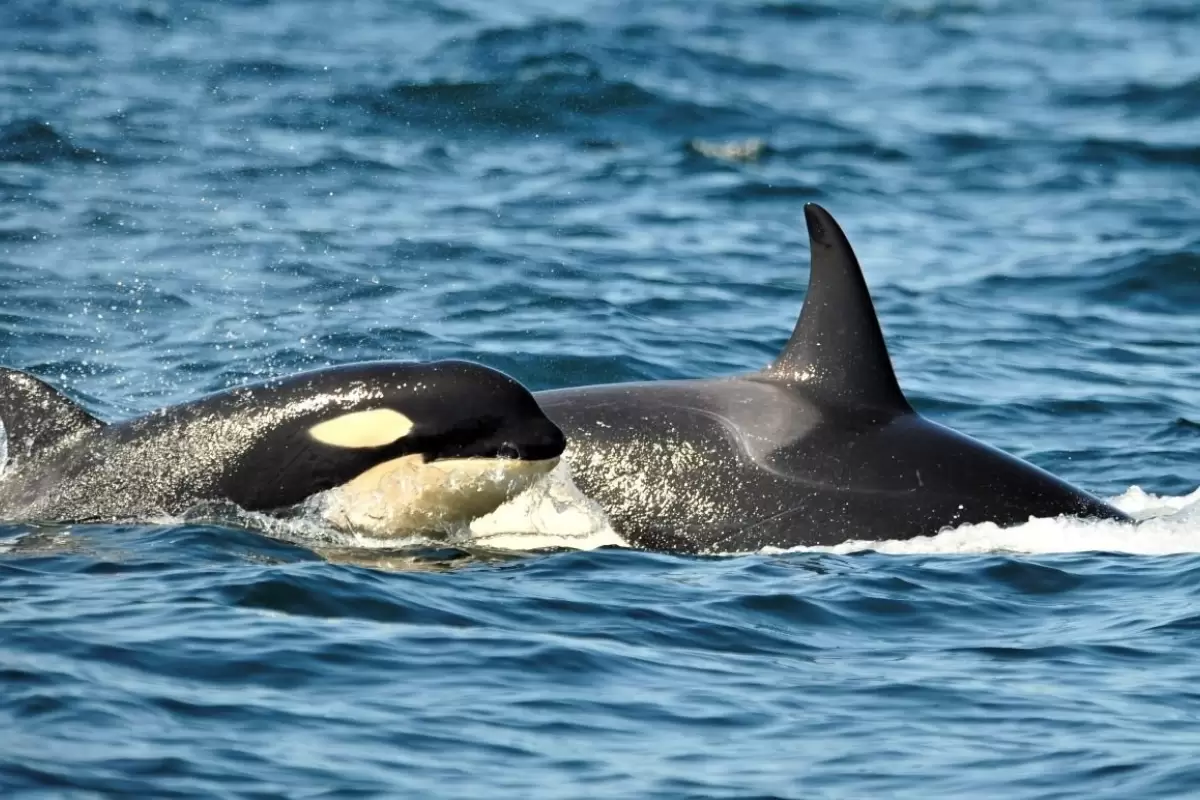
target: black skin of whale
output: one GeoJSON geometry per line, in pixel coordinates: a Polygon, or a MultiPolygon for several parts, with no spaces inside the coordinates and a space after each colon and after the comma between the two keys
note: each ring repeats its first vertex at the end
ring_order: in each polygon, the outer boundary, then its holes
{"type": "Polygon", "coordinates": [[[1020,524],[1032,517],[1072,516],[1116,520],[1129,519],[1119,510],[1031,464],[922,417],[914,411],[900,389],[859,263],[840,226],[825,209],[811,203],[805,207],[811,252],[810,280],[800,318],[787,345],[771,365],[759,372],[728,378],[611,384],[535,392],[540,405],[568,436],[566,459],[577,486],[604,508],[619,533],[633,546],[670,552],[703,553],[757,550],[764,547],[827,546],[851,540],[897,540],[932,534],[966,523],[1020,524]]]}
{"type": "Polygon", "coordinates": [[[418,453],[426,462],[469,458],[532,461],[558,458],[565,445],[561,431],[547,419],[525,387],[505,374],[469,361],[443,361],[422,363],[376,362],[338,366],[233,389],[113,424],[103,423],[50,385],[22,371],[0,367],[0,421],[4,425],[7,458],[0,476],[0,519],[25,522],[86,522],[182,513],[201,503],[231,503],[249,511],[272,511],[293,506],[318,493],[345,484],[379,464],[418,453]],[[311,427],[364,409],[393,409],[413,421],[411,432],[380,446],[338,447],[312,438],[311,427]]]}

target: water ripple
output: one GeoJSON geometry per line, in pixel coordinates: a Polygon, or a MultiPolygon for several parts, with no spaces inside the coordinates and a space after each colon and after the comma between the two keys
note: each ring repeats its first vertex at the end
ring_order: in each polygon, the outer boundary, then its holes
{"type": "Polygon", "coordinates": [[[27,119],[8,123],[0,129],[0,162],[7,162],[31,164],[46,164],[58,161],[70,162],[77,161],[103,161],[102,156],[95,150],[74,145],[48,123],[27,119]]]}

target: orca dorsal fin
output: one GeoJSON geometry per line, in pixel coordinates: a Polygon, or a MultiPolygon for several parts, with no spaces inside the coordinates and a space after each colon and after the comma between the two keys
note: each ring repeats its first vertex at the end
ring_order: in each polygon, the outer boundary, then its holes
{"type": "Polygon", "coordinates": [[[824,401],[846,406],[875,408],[898,413],[912,411],[898,384],[871,298],[858,261],[845,235],[833,217],[823,207],[810,203],[804,207],[810,242],[811,266],[808,287],[799,319],[789,341],[766,373],[771,379],[811,391],[824,401]]]}
{"type": "Polygon", "coordinates": [[[82,432],[102,427],[104,424],[49,384],[27,373],[18,370],[0,367],[0,471],[35,457],[82,432]]]}

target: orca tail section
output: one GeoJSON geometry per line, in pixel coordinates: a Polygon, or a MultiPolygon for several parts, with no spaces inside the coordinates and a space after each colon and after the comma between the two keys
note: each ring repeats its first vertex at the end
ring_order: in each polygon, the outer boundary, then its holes
{"type": "Polygon", "coordinates": [[[84,432],[103,427],[103,423],[49,384],[27,373],[18,370],[0,367],[0,472],[31,459],[84,432]]]}
{"type": "Polygon", "coordinates": [[[799,319],[789,341],[776,359],[764,372],[772,380],[799,387],[827,402],[848,407],[863,407],[896,413],[908,412],[912,410],[897,381],[873,304],[857,258],[843,231],[829,212],[810,202],[804,209],[810,239],[811,267],[808,288],[799,319]]]}

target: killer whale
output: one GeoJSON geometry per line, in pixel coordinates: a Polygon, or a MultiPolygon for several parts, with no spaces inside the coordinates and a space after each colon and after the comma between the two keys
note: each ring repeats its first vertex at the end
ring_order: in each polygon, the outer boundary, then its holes
{"type": "Polygon", "coordinates": [[[235,388],[114,424],[105,424],[47,383],[25,372],[0,367],[0,519],[15,522],[86,522],[146,519],[161,515],[179,515],[199,505],[232,503],[248,511],[277,511],[310,502],[336,527],[379,536],[453,528],[492,511],[554,467],[565,445],[561,431],[547,419],[528,390],[508,375],[468,361],[440,361],[421,363],[377,362],[346,365],[235,388]]]}
{"type": "Polygon", "coordinates": [[[716,379],[626,383],[550,390],[534,393],[546,414],[567,434],[568,448],[564,457],[579,488],[604,508],[618,532],[633,546],[677,552],[720,552],[834,544],[849,540],[907,539],[966,523],[992,522],[1005,527],[1036,517],[1076,516],[1126,520],[1122,512],[1035,466],[918,415],[901,392],[860,265],[842,229],[825,209],[810,203],[804,208],[810,241],[811,271],[801,314],[789,341],[771,365],[756,373],[716,379]]]}

